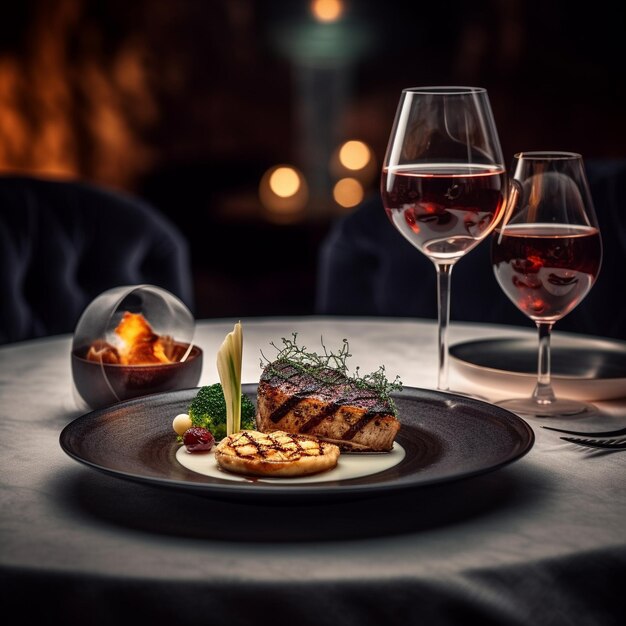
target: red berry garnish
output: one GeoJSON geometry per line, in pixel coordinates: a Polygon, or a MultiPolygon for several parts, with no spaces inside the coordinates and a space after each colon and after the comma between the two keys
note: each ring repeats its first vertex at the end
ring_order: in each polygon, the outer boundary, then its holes
{"type": "Polygon", "coordinates": [[[214,437],[210,431],[202,427],[190,427],[183,435],[183,442],[189,452],[206,451],[210,450],[213,446],[215,442],[214,437]]]}

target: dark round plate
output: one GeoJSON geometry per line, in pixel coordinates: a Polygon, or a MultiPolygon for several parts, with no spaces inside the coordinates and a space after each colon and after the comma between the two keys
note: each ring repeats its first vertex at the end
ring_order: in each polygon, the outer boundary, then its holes
{"type": "MultiPolygon", "coordinates": [[[[528,424],[511,412],[481,401],[452,394],[406,387],[402,392],[394,394],[402,427],[396,440],[406,451],[404,459],[392,468],[364,477],[304,484],[289,484],[289,478],[277,484],[258,481],[239,482],[207,476],[185,469],[175,458],[178,447],[171,425],[173,417],[186,410],[197,389],[191,389],[148,396],[127,401],[83,415],[66,426],[60,434],[60,445],[69,456],[90,467],[120,478],[167,488],[190,491],[216,497],[248,501],[264,500],[304,499],[308,501],[365,497],[461,479],[498,469],[518,459],[530,450],[534,442],[534,433],[528,424]]],[[[243,391],[255,401],[257,385],[243,385],[243,391]]]]}
{"type": "MultiPolygon", "coordinates": [[[[590,400],[606,400],[624,397],[626,393],[626,342],[564,334],[554,336],[551,342],[551,372],[553,385],[558,396],[590,400]]],[[[450,346],[450,357],[456,368],[467,378],[478,384],[524,394],[535,385],[537,375],[538,341],[536,337],[523,338],[496,338],[463,342],[450,346]]]]}

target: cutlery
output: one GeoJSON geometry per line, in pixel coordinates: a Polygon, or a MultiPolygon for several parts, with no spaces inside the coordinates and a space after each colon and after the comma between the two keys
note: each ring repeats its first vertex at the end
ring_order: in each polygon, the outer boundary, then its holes
{"type": "Polygon", "coordinates": [[[620,450],[626,450],[626,438],[600,439],[590,439],[574,437],[561,437],[562,440],[579,445],[587,447],[596,448],[615,451],[620,450]]]}
{"type": "Polygon", "coordinates": [[[626,435],[626,427],[614,430],[601,432],[589,432],[569,430],[560,429],[546,426],[541,427],[545,429],[568,434],[577,435],[585,437],[613,437],[622,435],[626,435]]]}

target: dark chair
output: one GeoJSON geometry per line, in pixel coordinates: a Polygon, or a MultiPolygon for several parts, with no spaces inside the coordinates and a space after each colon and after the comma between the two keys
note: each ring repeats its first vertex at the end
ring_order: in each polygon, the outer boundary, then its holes
{"type": "Polygon", "coordinates": [[[193,308],[191,273],[187,243],[176,227],[150,205],[132,196],[84,182],[52,180],[23,176],[1,176],[0,184],[0,343],[4,343],[73,331],[78,318],[88,303],[100,293],[115,286],[147,283],[163,287],[193,308]]]}
{"type": "MultiPolygon", "coordinates": [[[[352,213],[340,219],[334,224],[319,251],[316,313],[325,315],[402,316],[420,318],[437,318],[435,268],[431,262],[400,235],[389,222],[378,194],[366,200],[352,213]]],[[[580,305],[556,324],[556,330],[626,339],[626,208],[623,201],[626,196],[626,161],[590,161],[585,165],[603,239],[603,263],[598,279],[590,292],[580,305]]],[[[458,261],[452,273],[451,320],[521,325],[528,327],[533,323],[513,305],[500,289],[491,268],[489,241],[485,241],[458,261]]]]}

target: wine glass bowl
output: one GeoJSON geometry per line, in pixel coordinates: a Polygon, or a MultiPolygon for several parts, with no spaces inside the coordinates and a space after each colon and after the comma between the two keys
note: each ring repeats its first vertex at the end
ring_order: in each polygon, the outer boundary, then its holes
{"type": "Polygon", "coordinates": [[[505,204],[507,177],[495,124],[486,90],[478,87],[444,87],[407,88],[402,92],[383,165],[381,181],[381,196],[389,220],[406,239],[435,264],[438,278],[438,390],[448,390],[448,363],[447,330],[449,319],[449,299],[451,272],[454,264],[490,234],[500,218],[505,204]]]}
{"type": "Polygon", "coordinates": [[[470,164],[459,166],[419,165],[408,168],[398,168],[383,173],[383,196],[388,217],[401,234],[435,263],[448,263],[455,262],[472,249],[490,232],[502,206],[502,170],[488,166],[470,164]]]}
{"type": "Polygon", "coordinates": [[[510,300],[538,326],[539,335],[538,381],[532,397],[507,400],[500,404],[523,415],[539,417],[572,415],[596,409],[592,405],[572,400],[555,398],[550,381],[550,335],[553,325],[577,306],[586,296],[596,280],[602,261],[602,241],[581,155],[569,152],[522,152],[514,156],[513,171],[505,218],[495,231],[492,241],[492,263],[497,281],[510,300]]]}

